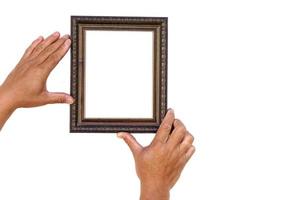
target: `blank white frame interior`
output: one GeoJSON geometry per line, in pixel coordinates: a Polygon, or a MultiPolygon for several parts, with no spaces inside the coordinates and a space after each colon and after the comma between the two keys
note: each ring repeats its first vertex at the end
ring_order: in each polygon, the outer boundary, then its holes
{"type": "Polygon", "coordinates": [[[85,113],[85,118],[153,118],[153,31],[123,31],[93,30],[85,30],[85,113]]]}

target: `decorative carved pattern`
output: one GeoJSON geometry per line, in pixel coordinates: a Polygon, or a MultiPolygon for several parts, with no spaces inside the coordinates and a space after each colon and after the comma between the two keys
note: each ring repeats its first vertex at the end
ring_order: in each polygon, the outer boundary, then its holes
{"type": "Polygon", "coordinates": [[[156,132],[167,111],[167,40],[167,18],[161,17],[114,17],[110,16],[106,17],[90,16],[71,16],[71,35],[72,39],[71,56],[71,94],[76,100],[74,104],[70,108],[70,132],[101,132],[106,133],[123,131],[145,133],[156,132]],[[100,125],[94,124],[92,125],[81,121],[81,112],[78,99],[79,100],[80,96],[79,92],[85,85],[80,84],[79,75],[79,42],[81,42],[79,38],[79,25],[85,26],[85,24],[92,25],[106,24],[118,26],[125,25],[134,26],[135,28],[146,25],[153,26],[153,29],[159,30],[160,58],[160,67],[159,65],[160,80],[158,80],[159,89],[159,102],[157,102],[159,107],[159,113],[157,113],[158,122],[154,125],[144,124],[133,122],[129,122],[121,126],[120,124],[116,125],[100,125]]]}

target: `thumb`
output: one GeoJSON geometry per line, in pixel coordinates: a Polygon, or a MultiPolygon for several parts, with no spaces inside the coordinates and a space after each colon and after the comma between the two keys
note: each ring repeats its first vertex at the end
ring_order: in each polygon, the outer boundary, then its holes
{"type": "Polygon", "coordinates": [[[61,103],[72,104],[74,101],[73,97],[72,97],[68,94],[60,92],[49,92],[48,94],[47,92],[46,103],[49,104],[57,104],[61,103]]]}
{"type": "Polygon", "coordinates": [[[118,137],[123,139],[126,142],[134,156],[139,152],[141,151],[143,147],[138,142],[132,134],[125,132],[119,132],[117,135],[118,137]]]}

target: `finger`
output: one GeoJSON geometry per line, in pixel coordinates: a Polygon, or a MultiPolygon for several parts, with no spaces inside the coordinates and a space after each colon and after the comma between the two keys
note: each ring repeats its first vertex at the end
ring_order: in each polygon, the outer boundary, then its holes
{"type": "Polygon", "coordinates": [[[38,62],[41,63],[43,62],[53,53],[62,45],[63,45],[66,40],[69,39],[69,35],[64,35],[64,36],[60,38],[60,39],[53,43],[49,46],[43,50],[37,58],[38,58],[38,62]]]}
{"type": "Polygon", "coordinates": [[[47,72],[50,73],[55,67],[59,62],[65,55],[68,51],[70,47],[71,41],[72,40],[68,39],[53,53],[44,61],[45,67],[46,69],[47,67],[47,72]]]}
{"type": "Polygon", "coordinates": [[[59,32],[56,32],[54,33],[49,36],[35,48],[31,55],[32,57],[36,57],[46,48],[54,42],[58,40],[59,38],[59,34],[60,36],[59,32]]]}
{"type": "Polygon", "coordinates": [[[195,147],[193,146],[192,145],[184,155],[182,158],[181,156],[181,158],[177,164],[178,168],[179,166],[179,171],[182,171],[183,169],[191,158],[195,152],[195,147]]]}
{"type": "Polygon", "coordinates": [[[141,151],[143,147],[140,145],[132,134],[125,132],[119,132],[117,135],[118,137],[123,139],[126,142],[134,156],[135,156],[141,151]]]}
{"type": "Polygon", "coordinates": [[[174,122],[174,129],[167,142],[169,144],[173,146],[175,146],[181,143],[187,133],[187,131],[184,125],[179,119],[175,119],[174,122]]]}
{"type": "Polygon", "coordinates": [[[188,162],[195,152],[195,147],[193,146],[191,146],[188,150],[186,154],[185,153],[185,158],[186,164],[188,162]]]}
{"type": "Polygon", "coordinates": [[[60,92],[48,92],[43,98],[45,102],[45,104],[72,104],[74,101],[73,97],[72,97],[68,94],[60,92]]]}
{"type": "Polygon", "coordinates": [[[40,36],[35,40],[31,43],[31,44],[25,51],[22,57],[22,59],[25,58],[29,57],[33,51],[36,47],[38,45],[44,40],[42,36],[40,36]]]}
{"type": "Polygon", "coordinates": [[[187,133],[184,138],[181,144],[180,145],[180,151],[185,154],[192,145],[192,144],[194,140],[193,134],[192,136],[190,133],[187,133]]]}
{"type": "Polygon", "coordinates": [[[159,128],[153,140],[155,142],[159,141],[160,142],[165,143],[167,140],[172,129],[173,124],[175,117],[175,115],[173,109],[169,109],[159,128]]]}

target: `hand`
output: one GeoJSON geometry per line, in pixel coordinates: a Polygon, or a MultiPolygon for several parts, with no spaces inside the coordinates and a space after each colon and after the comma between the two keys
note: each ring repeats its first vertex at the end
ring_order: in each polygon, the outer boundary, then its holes
{"type": "Polygon", "coordinates": [[[131,134],[124,132],[118,133],[118,137],[123,138],[128,145],[133,154],[135,161],[137,174],[141,182],[141,199],[144,200],[148,199],[157,200],[162,200],[169,199],[169,191],[176,183],[184,167],[195,151],[195,147],[192,145],[194,138],[186,129],[183,123],[179,120],[175,118],[173,110],[170,109],[166,115],[157,132],[155,137],[150,145],[146,147],[142,147],[131,134]]]}
{"type": "Polygon", "coordinates": [[[74,101],[72,97],[66,93],[54,92],[48,92],[46,85],[47,79],[50,73],[64,56],[67,52],[70,46],[71,42],[68,35],[60,37],[60,33],[56,32],[45,39],[42,37],[37,38],[27,49],[19,62],[13,71],[8,76],[4,82],[0,87],[0,111],[2,111],[0,118],[0,128],[1,128],[11,113],[16,109],[22,107],[34,107],[52,103],[66,103],[70,104],[74,101]]]}
{"type": "Polygon", "coordinates": [[[39,106],[51,103],[73,103],[73,98],[67,94],[61,93],[51,93],[47,91],[46,82],[50,73],[67,52],[70,46],[71,42],[68,35],[61,37],[58,32],[56,32],[45,39],[41,37],[37,38],[28,48],[15,68],[9,75],[1,86],[2,95],[3,93],[9,101],[7,103],[14,109],[21,107],[32,107],[39,106]]]}

